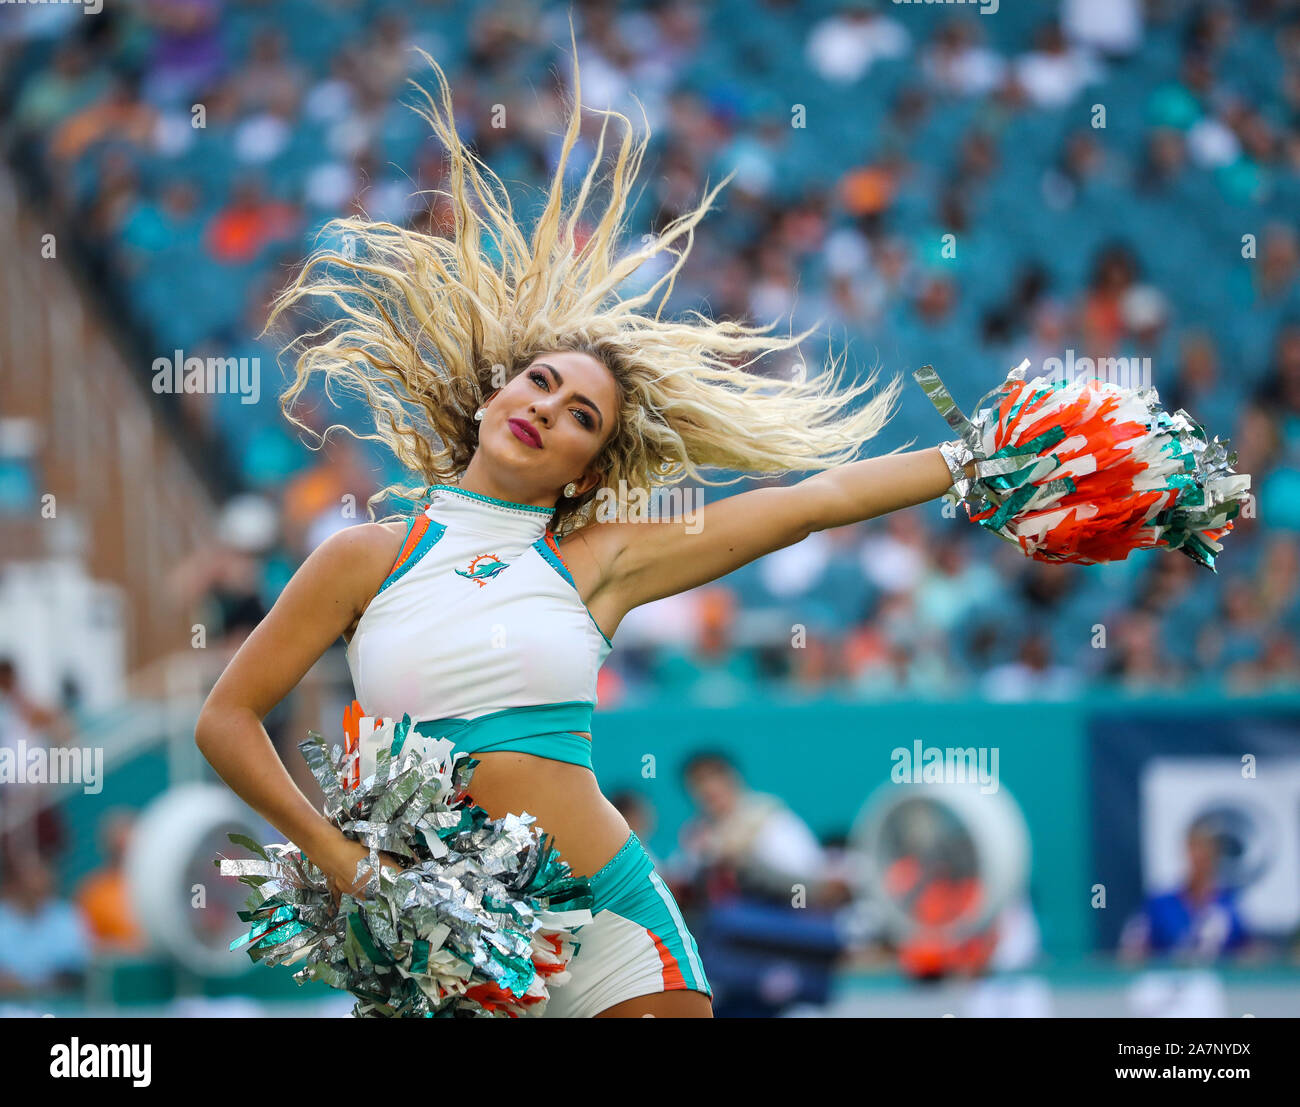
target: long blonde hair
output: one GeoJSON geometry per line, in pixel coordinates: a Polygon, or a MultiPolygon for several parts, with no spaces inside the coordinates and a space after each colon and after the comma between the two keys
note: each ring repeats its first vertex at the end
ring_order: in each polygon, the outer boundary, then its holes
{"type": "MultiPolygon", "coordinates": [[[[414,489],[390,484],[370,500],[394,493],[415,500],[430,483],[456,483],[476,449],[475,411],[487,397],[545,351],[581,350],[601,361],[614,377],[619,403],[615,428],[596,461],[610,495],[673,484],[690,477],[705,484],[728,485],[751,473],[774,474],[830,468],[851,460],[887,422],[902,382],[897,378],[859,407],[853,401],[875,390],[877,374],[842,390],[834,357],[822,373],[780,378],[748,371],[763,356],[799,345],[815,328],[784,338],[767,335],[775,323],[755,327],[688,312],[689,319],[663,319],[662,313],[700,222],[730,175],[631,254],[616,252],[650,132],[634,142],[630,120],[619,112],[604,109],[597,150],[574,200],[565,202],[566,165],[580,133],[582,104],[575,42],[572,111],[544,208],[528,239],[517,224],[504,183],[457,136],[450,88],[441,67],[424,53],[438,80],[440,104],[413,80],[427,106],[416,108],[448,151],[450,192],[443,192],[454,215],[454,234],[445,238],[355,216],[331,221],[328,229],[356,248],[316,250],[276,300],[267,326],[310,296],[332,305],[334,317],[288,346],[296,352],[294,380],[280,398],[285,416],[302,428],[290,409],[314,374],[362,396],[373,413],[376,432],[355,437],[382,441],[422,484],[414,489]],[[579,246],[577,235],[605,156],[606,130],[613,119],[624,128],[608,183],[609,198],[588,238],[579,246]],[[649,287],[624,299],[617,290],[643,263],[666,250],[676,261],[649,287]],[[700,467],[737,471],[729,480],[708,479],[700,467]],[[653,315],[642,311],[658,296],[653,315]]],[[[575,500],[560,498],[551,526],[561,536],[590,521],[600,484],[575,500]]]]}

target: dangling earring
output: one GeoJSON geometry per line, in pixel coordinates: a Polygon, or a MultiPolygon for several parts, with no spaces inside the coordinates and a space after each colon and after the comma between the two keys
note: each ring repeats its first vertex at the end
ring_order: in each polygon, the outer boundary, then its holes
{"type": "Polygon", "coordinates": [[[576,486],[573,482],[569,482],[565,487],[563,493],[566,498],[573,498],[576,492],[576,486]]]}
{"type": "Polygon", "coordinates": [[[474,418],[477,421],[482,421],[484,417],[485,411],[484,407],[480,407],[475,413],[474,418]]]}

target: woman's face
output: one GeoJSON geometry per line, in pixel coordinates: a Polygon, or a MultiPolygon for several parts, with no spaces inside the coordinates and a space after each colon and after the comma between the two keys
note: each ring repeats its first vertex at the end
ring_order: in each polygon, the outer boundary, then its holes
{"type": "Polygon", "coordinates": [[[566,483],[575,482],[578,496],[598,483],[602,475],[591,466],[614,430],[617,401],[616,386],[608,368],[585,352],[553,352],[536,355],[526,368],[487,401],[479,433],[479,449],[501,482],[537,489],[540,496],[560,496],[566,483]]]}

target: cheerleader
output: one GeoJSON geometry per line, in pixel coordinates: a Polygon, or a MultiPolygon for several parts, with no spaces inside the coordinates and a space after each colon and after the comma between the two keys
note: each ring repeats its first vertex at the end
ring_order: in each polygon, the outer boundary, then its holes
{"type": "Polygon", "coordinates": [[[317,251],[274,305],[272,321],[315,301],[330,309],[325,322],[297,344],[294,380],[281,399],[286,412],[316,376],[363,397],[374,415],[374,433],[420,483],[387,488],[421,505],[413,516],[352,526],[326,540],[309,556],[211,690],[196,727],[198,746],[229,785],[327,874],[337,892],[355,890],[366,848],[341,834],[293,784],[260,722],[341,636],[360,707],[367,716],[412,718],[415,734],[450,740],[478,761],[470,786],[471,800],[493,818],[527,811],[578,875],[589,876],[595,902],[565,983],[549,1001],[547,1016],[712,1017],[708,971],[670,893],[634,832],[598,787],[590,762],[597,676],[627,611],[701,585],[811,534],[923,503],[969,483],[977,468],[959,444],[853,460],[889,418],[901,382],[876,390],[876,375],[846,388],[833,371],[788,379],[748,372],[754,359],[797,346],[807,333],[783,339],[735,321],[669,320],[660,314],[701,220],[722,186],[628,255],[615,247],[649,135],[636,142],[626,116],[604,111],[596,155],[572,201],[562,195],[582,113],[576,61],[573,109],[543,209],[530,236],[518,227],[502,182],[458,139],[443,70],[429,59],[439,85],[420,110],[446,148],[454,233],[442,238],[351,216],[334,227],[347,249],[317,251]],[[687,523],[600,511],[602,493],[707,479],[702,467],[761,474],[813,472],[799,483],[720,498],[687,523]],[[623,297],[618,290],[641,265],[662,253],[673,260],[647,289],[623,297]],[[591,212],[610,121],[620,125],[604,205],[591,212]]]}

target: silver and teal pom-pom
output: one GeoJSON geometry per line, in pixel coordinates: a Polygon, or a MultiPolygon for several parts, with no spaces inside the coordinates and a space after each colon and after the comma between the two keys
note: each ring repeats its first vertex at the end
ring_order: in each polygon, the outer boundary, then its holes
{"type": "Polygon", "coordinates": [[[343,894],[336,907],[326,874],[291,843],[262,846],[243,835],[228,836],[257,855],[257,860],[218,859],[221,875],[233,875],[256,890],[239,916],[251,927],[230,949],[245,947],[252,960],[271,965],[301,964],[296,981],[317,980],[355,995],[355,1017],[512,1017],[541,1015],[554,988],[567,982],[567,966],[578,947],[574,931],[591,920],[592,895],[588,878],[573,876],[551,841],[525,812],[492,819],[464,794],[476,762],[445,741],[425,742],[420,752],[402,751],[412,726],[408,715],[373,732],[385,741],[374,757],[374,772],[358,780],[356,750],[329,749],[314,731],[299,747],[325,795],[324,814],[348,837],[368,847],[369,876],[362,895],[343,894]],[[408,865],[398,873],[380,865],[380,851],[408,865]]]}

